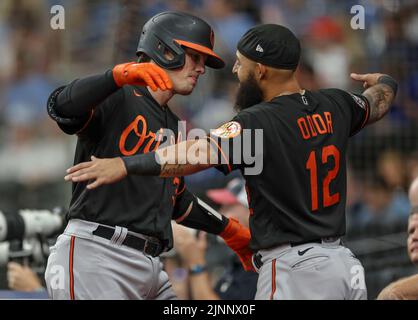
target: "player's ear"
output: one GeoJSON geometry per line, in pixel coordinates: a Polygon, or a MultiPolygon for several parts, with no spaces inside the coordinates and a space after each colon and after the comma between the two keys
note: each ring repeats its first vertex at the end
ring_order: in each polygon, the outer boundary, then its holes
{"type": "Polygon", "coordinates": [[[266,75],[267,69],[263,64],[259,63],[257,63],[256,66],[255,75],[258,81],[262,80],[266,75]]]}

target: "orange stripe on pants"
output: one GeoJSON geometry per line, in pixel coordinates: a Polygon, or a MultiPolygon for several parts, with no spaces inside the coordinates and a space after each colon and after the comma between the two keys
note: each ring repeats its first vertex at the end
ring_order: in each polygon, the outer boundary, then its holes
{"type": "Polygon", "coordinates": [[[274,300],[273,299],[276,289],[276,260],[275,258],[272,262],[272,291],[270,296],[270,300],[274,300]]]}
{"type": "Polygon", "coordinates": [[[74,250],[75,236],[71,236],[70,250],[69,263],[70,284],[70,298],[71,300],[75,300],[74,289],[74,277],[73,270],[74,254],[74,250]]]}

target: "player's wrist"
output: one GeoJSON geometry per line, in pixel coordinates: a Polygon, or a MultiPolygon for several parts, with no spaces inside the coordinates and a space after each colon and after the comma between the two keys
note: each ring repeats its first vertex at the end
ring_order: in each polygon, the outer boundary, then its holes
{"type": "Polygon", "coordinates": [[[239,231],[241,226],[236,218],[226,218],[225,216],[225,220],[224,229],[220,232],[219,236],[223,238],[225,240],[231,238],[239,231]]]}
{"type": "Polygon", "coordinates": [[[114,76],[113,75],[113,71],[114,70],[110,69],[106,71],[104,75],[105,79],[105,84],[108,89],[112,92],[113,92],[120,88],[119,87],[115,80],[114,76]]]}
{"type": "Polygon", "coordinates": [[[126,171],[128,175],[133,175],[154,176],[159,176],[161,172],[161,165],[157,162],[158,155],[154,152],[148,152],[150,153],[141,154],[133,156],[121,157],[125,165],[126,171]]]}
{"type": "Polygon", "coordinates": [[[377,81],[377,84],[384,84],[390,87],[394,93],[395,97],[396,96],[398,85],[396,80],[390,76],[385,74],[381,74],[383,75],[380,75],[377,81]]]}
{"type": "Polygon", "coordinates": [[[199,264],[194,264],[189,267],[189,274],[192,275],[197,275],[202,274],[206,272],[207,272],[207,268],[206,264],[201,263],[199,264]]]}
{"type": "Polygon", "coordinates": [[[126,177],[128,174],[127,168],[125,163],[123,159],[121,158],[123,157],[118,157],[117,156],[116,161],[119,161],[121,163],[120,167],[122,168],[123,172],[123,177],[126,177]]]}

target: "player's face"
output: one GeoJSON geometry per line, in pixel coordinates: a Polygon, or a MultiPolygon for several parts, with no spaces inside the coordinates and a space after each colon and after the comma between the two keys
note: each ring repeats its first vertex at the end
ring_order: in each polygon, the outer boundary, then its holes
{"type": "Polygon", "coordinates": [[[254,75],[255,63],[248,59],[243,56],[237,51],[236,57],[236,61],[233,68],[233,73],[238,77],[239,83],[239,88],[236,96],[235,107],[236,110],[239,111],[243,110],[259,103],[263,101],[263,94],[261,89],[254,75]]]}
{"type": "Polygon", "coordinates": [[[418,265],[418,213],[416,213],[411,216],[410,215],[408,226],[408,253],[411,260],[414,264],[418,265]]]}
{"type": "Polygon", "coordinates": [[[185,59],[185,63],[183,67],[175,70],[166,70],[173,84],[173,90],[175,94],[187,95],[191,94],[197,83],[199,76],[205,73],[205,64],[207,57],[207,55],[199,52],[189,48],[185,49],[186,54],[185,59]]]}
{"type": "Polygon", "coordinates": [[[236,60],[234,65],[232,71],[237,77],[240,83],[240,84],[248,79],[249,75],[254,72],[254,66],[255,64],[244,56],[238,51],[236,51],[236,60]]]}

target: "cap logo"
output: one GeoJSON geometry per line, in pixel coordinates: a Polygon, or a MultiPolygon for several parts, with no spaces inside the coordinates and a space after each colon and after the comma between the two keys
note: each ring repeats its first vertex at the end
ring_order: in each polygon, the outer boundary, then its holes
{"type": "Polygon", "coordinates": [[[262,52],[260,53],[264,52],[264,50],[260,45],[259,43],[256,48],[257,53],[258,52],[262,52]]]}

